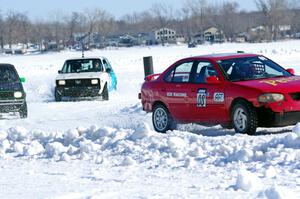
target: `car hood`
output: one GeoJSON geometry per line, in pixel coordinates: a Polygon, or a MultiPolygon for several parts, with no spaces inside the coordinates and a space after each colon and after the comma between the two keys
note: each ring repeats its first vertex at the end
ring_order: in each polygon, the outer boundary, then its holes
{"type": "Polygon", "coordinates": [[[85,72],[83,73],[73,73],[59,74],[56,78],[56,80],[67,79],[87,79],[96,78],[100,78],[103,73],[104,72],[85,72]]]}
{"type": "Polygon", "coordinates": [[[0,92],[9,91],[18,91],[23,90],[21,83],[1,83],[0,86],[0,92]]]}
{"type": "Polygon", "coordinates": [[[247,81],[233,82],[233,84],[254,89],[259,90],[262,92],[266,92],[285,93],[296,92],[300,92],[300,76],[293,76],[289,77],[285,77],[271,78],[265,79],[251,80],[247,81]]]}

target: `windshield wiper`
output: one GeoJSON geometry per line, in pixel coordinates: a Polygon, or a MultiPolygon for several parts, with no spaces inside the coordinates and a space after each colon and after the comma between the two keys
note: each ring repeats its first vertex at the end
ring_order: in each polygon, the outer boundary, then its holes
{"type": "Polygon", "coordinates": [[[243,81],[254,80],[251,78],[238,78],[240,79],[235,79],[231,80],[232,82],[243,81]]]}

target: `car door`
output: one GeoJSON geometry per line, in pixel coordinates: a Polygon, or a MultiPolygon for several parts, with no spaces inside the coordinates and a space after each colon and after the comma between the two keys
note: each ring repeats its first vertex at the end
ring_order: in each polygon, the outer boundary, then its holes
{"type": "Polygon", "coordinates": [[[194,61],[184,61],[182,62],[177,64],[164,76],[164,80],[165,82],[161,88],[160,88],[163,100],[168,106],[169,110],[172,115],[176,120],[185,121],[189,117],[188,106],[189,108],[188,101],[188,89],[189,91],[191,73],[194,61]]]}
{"type": "Polygon", "coordinates": [[[218,79],[220,79],[220,75],[217,71],[214,65],[209,61],[199,61],[195,64],[193,72],[192,81],[190,87],[188,99],[189,99],[189,111],[191,114],[194,122],[212,123],[216,123],[219,121],[223,121],[226,115],[225,106],[225,98],[224,87],[218,79]],[[216,81],[212,83],[207,82],[207,77],[213,77],[216,81]]]}

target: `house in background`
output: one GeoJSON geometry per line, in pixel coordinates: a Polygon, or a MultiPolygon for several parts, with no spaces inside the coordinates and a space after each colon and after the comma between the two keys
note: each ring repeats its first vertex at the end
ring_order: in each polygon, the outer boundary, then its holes
{"type": "Polygon", "coordinates": [[[222,30],[217,29],[219,28],[214,27],[210,27],[202,32],[200,32],[194,35],[192,39],[194,43],[201,44],[205,42],[214,43],[223,43],[225,40],[225,36],[222,30]]]}
{"type": "Polygon", "coordinates": [[[204,41],[212,43],[223,43],[225,40],[225,36],[222,30],[217,29],[219,28],[213,27],[211,27],[207,29],[203,32],[204,40],[204,41]]]}
{"type": "Polygon", "coordinates": [[[153,41],[155,41],[156,44],[161,43],[176,43],[176,31],[172,29],[163,27],[165,28],[162,28],[155,30],[150,33],[150,35],[153,41]]]}

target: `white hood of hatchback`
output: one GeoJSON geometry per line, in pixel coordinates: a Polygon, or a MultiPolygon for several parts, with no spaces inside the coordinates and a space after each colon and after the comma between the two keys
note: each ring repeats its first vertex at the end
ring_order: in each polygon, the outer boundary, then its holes
{"type": "Polygon", "coordinates": [[[86,79],[97,78],[101,78],[101,77],[103,73],[104,72],[84,72],[82,73],[73,73],[59,74],[56,78],[56,80],[60,80],[73,79],[86,79]]]}

